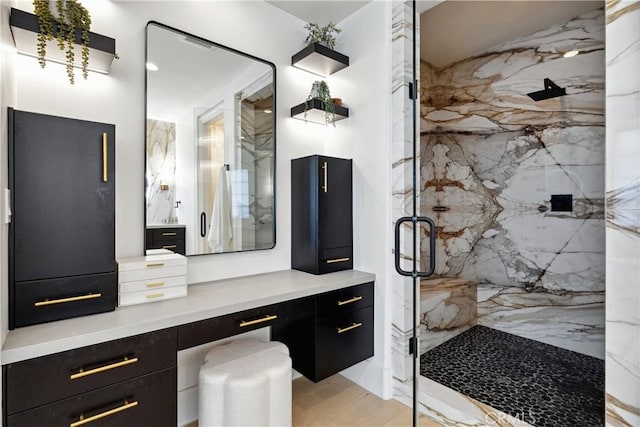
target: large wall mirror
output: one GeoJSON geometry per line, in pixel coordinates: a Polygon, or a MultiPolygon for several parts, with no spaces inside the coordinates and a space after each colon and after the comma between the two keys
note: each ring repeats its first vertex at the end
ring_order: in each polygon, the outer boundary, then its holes
{"type": "Polygon", "coordinates": [[[145,179],[146,223],[145,244],[147,249],[164,247],[190,255],[243,251],[273,248],[275,240],[275,66],[271,63],[166,26],[151,21],[147,26],[146,73],[146,172],[145,179]],[[181,236],[184,229],[184,242],[175,244],[175,236],[181,236]]]}

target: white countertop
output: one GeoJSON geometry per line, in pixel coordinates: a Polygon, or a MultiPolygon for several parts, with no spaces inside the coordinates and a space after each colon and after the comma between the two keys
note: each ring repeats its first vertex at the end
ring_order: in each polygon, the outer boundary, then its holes
{"type": "Polygon", "coordinates": [[[315,275],[293,270],[275,272],[189,285],[188,297],[118,308],[112,312],[86,316],[19,328],[9,332],[2,349],[1,359],[2,365],[10,363],[157,330],[293,299],[309,296],[375,280],[374,274],[351,270],[321,275],[315,275]]]}

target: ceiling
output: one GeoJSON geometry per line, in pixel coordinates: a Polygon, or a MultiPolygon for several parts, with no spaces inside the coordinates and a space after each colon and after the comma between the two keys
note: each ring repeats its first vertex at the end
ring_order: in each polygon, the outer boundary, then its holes
{"type": "Polygon", "coordinates": [[[568,20],[586,12],[604,7],[604,1],[449,1],[444,2],[421,14],[420,26],[420,58],[439,68],[444,67],[454,62],[483,53],[500,44],[568,20]]]}
{"type": "Polygon", "coordinates": [[[371,1],[372,0],[341,1],[343,0],[321,0],[299,1],[278,1],[266,0],[267,3],[279,8],[292,15],[297,17],[302,20],[311,23],[317,23],[320,27],[332,22],[337,24],[371,1]]]}

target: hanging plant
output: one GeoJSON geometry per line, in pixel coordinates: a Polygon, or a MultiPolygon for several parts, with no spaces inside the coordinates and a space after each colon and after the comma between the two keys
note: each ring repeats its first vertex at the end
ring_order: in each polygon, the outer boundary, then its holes
{"type": "Polygon", "coordinates": [[[91,23],[91,18],[87,9],[77,0],[55,0],[55,6],[59,15],[56,21],[51,10],[49,0],[33,0],[34,10],[39,22],[39,33],[37,39],[38,61],[43,69],[46,64],[46,50],[48,41],[52,41],[55,34],[59,49],[65,51],[66,63],[66,70],[71,84],[74,84],[74,70],[76,31],[80,30],[81,44],[81,66],[84,79],[88,78],[89,47],[89,34],[91,23]]]}
{"type": "Polygon", "coordinates": [[[331,49],[334,49],[336,45],[336,37],[342,30],[336,27],[331,21],[327,26],[321,27],[314,23],[308,23],[304,28],[308,30],[309,32],[305,41],[307,44],[318,43],[323,45],[331,49]]]}
{"type": "Polygon", "coordinates": [[[335,128],[335,106],[328,86],[325,81],[315,81],[313,84],[310,92],[305,103],[304,116],[306,122],[307,111],[311,100],[316,99],[321,100],[325,114],[325,123],[327,124],[331,123],[335,128]]]}

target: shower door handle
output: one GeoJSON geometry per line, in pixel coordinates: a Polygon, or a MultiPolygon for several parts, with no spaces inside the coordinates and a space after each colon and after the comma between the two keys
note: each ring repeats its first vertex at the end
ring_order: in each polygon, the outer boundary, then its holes
{"type": "Polygon", "coordinates": [[[200,234],[203,239],[206,235],[206,216],[205,212],[202,212],[200,216],[200,234]]]}
{"type": "Polygon", "coordinates": [[[403,276],[414,277],[429,277],[435,272],[435,257],[436,229],[434,221],[430,218],[426,217],[400,217],[395,225],[395,245],[394,250],[395,264],[395,268],[398,273],[403,276]],[[400,233],[401,225],[406,222],[412,222],[416,227],[418,223],[427,223],[430,229],[429,233],[430,251],[429,255],[430,261],[429,270],[425,272],[415,271],[407,271],[401,268],[400,263],[400,233]]]}

